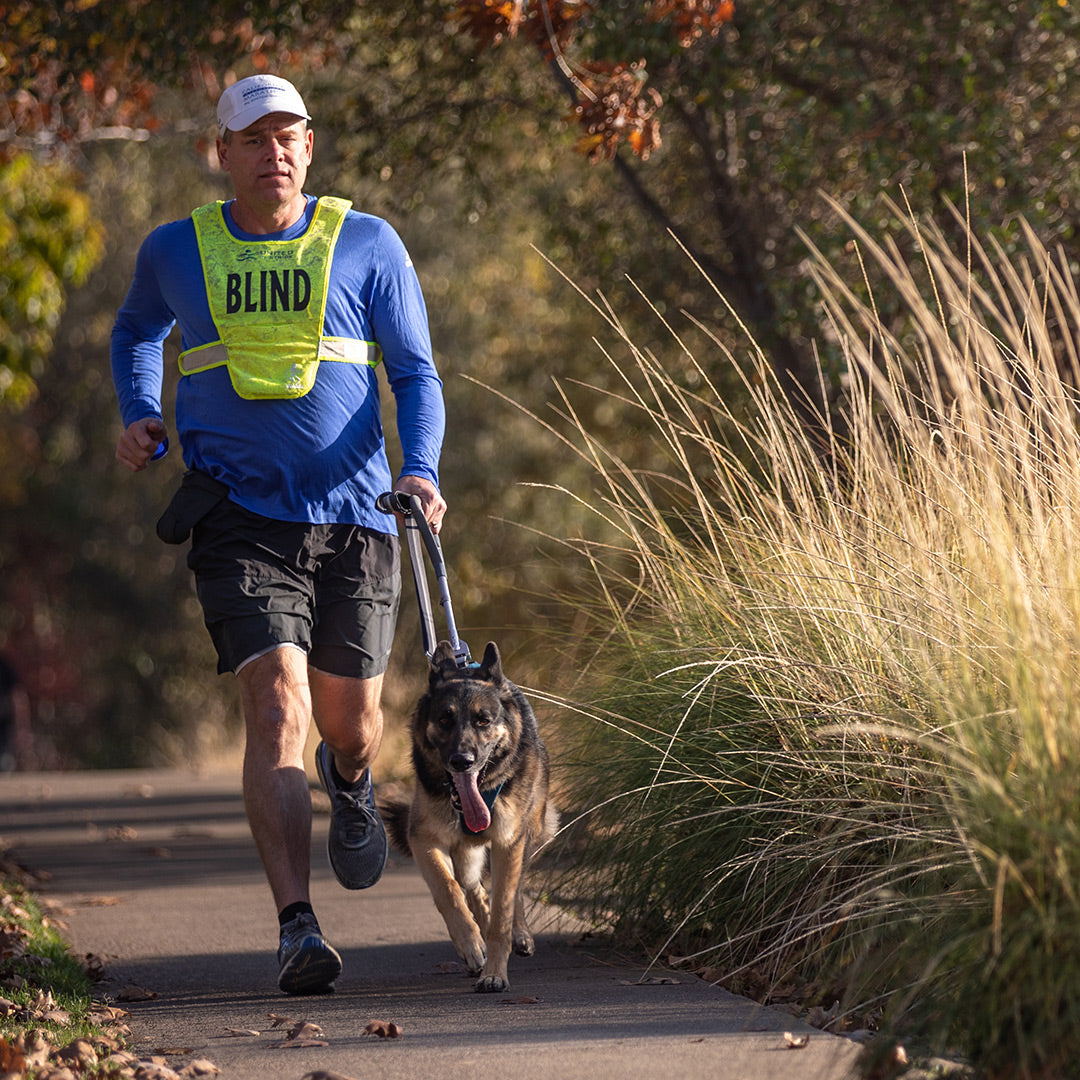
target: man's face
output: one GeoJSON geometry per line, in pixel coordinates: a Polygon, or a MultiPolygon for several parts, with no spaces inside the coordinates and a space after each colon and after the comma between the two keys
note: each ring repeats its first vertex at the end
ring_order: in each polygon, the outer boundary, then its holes
{"type": "Polygon", "coordinates": [[[238,201],[256,208],[285,207],[301,194],[312,158],[313,132],[306,127],[305,121],[287,113],[271,113],[242,131],[232,133],[228,142],[218,139],[218,151],[221,165],[231,176],[238,201]]]}

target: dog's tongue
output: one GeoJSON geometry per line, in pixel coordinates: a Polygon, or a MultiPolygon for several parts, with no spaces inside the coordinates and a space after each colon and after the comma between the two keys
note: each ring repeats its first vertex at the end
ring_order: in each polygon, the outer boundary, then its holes
{"type": "Polygon", "coordinates": [[[476,772],[453,772],[452,776],[460,801],[466,825],[473,832],[483,832],[491,823],[491,813],[479,791],[476,772]]]}

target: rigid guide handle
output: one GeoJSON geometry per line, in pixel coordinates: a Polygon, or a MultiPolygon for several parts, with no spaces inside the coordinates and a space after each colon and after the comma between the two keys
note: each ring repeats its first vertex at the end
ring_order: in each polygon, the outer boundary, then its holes
{"type": "Polygon", "coordinates": [[[434,653],[437,643],[431,604],[423,558],[423,549],[426,549],[435,574],[447,624],[448,638],[453,649],[457,667],[466,667],[471,661],[468,647],[458,636],[447,579],[445,563],[440,542],[425,517],[420,499],[414,494],[396,491],[381,494],[376,500],[376,507],[383,513],[401,513],[404,518],[417,597],[420,610],[425,653],[430,660],[434,653]]]}

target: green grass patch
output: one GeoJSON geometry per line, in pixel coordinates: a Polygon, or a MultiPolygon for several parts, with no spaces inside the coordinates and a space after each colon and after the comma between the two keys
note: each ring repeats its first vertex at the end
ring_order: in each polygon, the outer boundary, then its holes
{"type": "Polygon", "coordinates": [[[32,1078],[62,1065],[73,1069],[81,1076],[95,1080],[132,1075],[134,1058],[123,1050],[127,1029],[123,1022],[126,1012],[93,1000],[93,982],[84,963],[74,956],[55,921],[27,886],[26,878],[17,867],[6,865],[0,883],[0,1073],[32,1078]]]}

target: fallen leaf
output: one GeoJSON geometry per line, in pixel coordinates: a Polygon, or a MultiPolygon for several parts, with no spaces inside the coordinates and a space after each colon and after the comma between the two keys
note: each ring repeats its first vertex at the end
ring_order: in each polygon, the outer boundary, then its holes
{"type": "Polygon", "coordinates": [[[108,1024],[128,1019],[131,1015],[130,1011],[114,1006],[94,1001],[90,1008],[89,1015],[92,1020],[99,1024],[108,1024]]]}
{"type": "Polygon", "coordinates": [[[97,895],[84,898],[80,901],[83,905],[95,907],[116,906],[123,903],[122,899],[116,896],[102,895],[97,895]]]}
{"type": "Polygon", "coordinates": [[[304,1075],[300,1080],[356,1080],[356,1078],[351,1077],[329,1070],[315,1070],[304,1075]]]}
{"type": "Polygon", "coordinates": [[[148,1062],[144,1061],[139,1063],[134,1072],[134,1080],[180,1080],[179,1073],[162,1063],[152,1061],[148,1062]]]}
{"type": "Polygon", "coordinates": [[[366,1026],[364,1030],[364,1036],[375,1036],[381,1038],[399,1038],[402,1034],[402,1030],[400,1026],[395,1023],[381,1020],[372,1020],[366,1026]]]}
{"type": "Polygon", "coordinates": [[[464,966],[460,962],[454,961],[443,961],[436,964],[432,970],[437,974],[463,974],[466,970],[464,966]]]}
{"type": "Polygon", "coordinates": [[[783,1039],[785,1048],[790,1049],[800,1049],[804,1048],[808,1045],[809,1037],[807,1034],[795,1035],[790,1032],[784,1032],[783,1039]]]}
{"type": "Polygon", "coordinates": [[[621,985],[635,986],[658,985],[680,985],[679,980],[672,977],[664,976],[644,978],[635,981],[627,980],[620,980],[621,985]]]}
{"type": "Polygon", "coordinates": [[[221,1072],[220,1068],[208,1060],[204,1059],[196,1059],[180,1070],[180,1076],[185,1080],[203,1077],[216,1076],[221,1072]]]}
{"type": "Polygon", "coordinates": [[[172,835],[174,839],[214,839],[215,835],[213,831],[209,829],[201,829],[190,826],[181,826],[173,830],[172,835]]]}
{"type": "Polygon", "coordinates": [[[291,1039],[306,1038],[312,1038],[322,1036],[324,1033],[321,1027],[316,1023],[309,1021],[301,1021],[293,1026],[287,1033],[287,1038],[291,1039]]]}
{"type": "Polygon", "coordinates": [[[521,997],[501,999],[501,1004],[506,1005],[527,1005],[538,1004],[541,999],[537,997],[529,996],[521,996],[521,997]]]}
{"type": "Polygon", "coordinates": [[[282,1016],[272,1013],[267,1015],[271,1022],[271,1028],[277,1028],[286,1025],[292,1025],[296,1023],[294,1018],[282,1016]]]}
{"type": "Polygon", "coordinates": [[[271,1044],[273,1048],[287,1049],[308,1048],[324,1048],[329,1046],[329,1041],[318,1039],[287,1039],[280,1042],[271,1044]]]}
{"type": "Polygon", "coordinates": [[[107,1066],[114,1066],[120,1069],[132,1067],[138,1064],[138,1058],[133,1054],[127,1051],[117,1050],[112,1053],[102,1061],[102,1065],[107,1066]]]}
{"type": "Polygon", "coordinates": [[[157,992],[151,991],[134,984],[129,984],[122,989],[116,996],[117,1001],[129,1002],[151,1000],[158,998],[157,992]]]}
{"type": "Polygon", "coordinates": [[[70,1065],[83,1071],[98,1064],[98,1056],[91,1042],[84,1038],[77,1038],[55,1053],[56,1060],[66,1065],[70,1065]]]}
{"type": "Polygon", "coordinates": [[[47,1060],[52,1048],[43,1031],[38,1028],[20,1037],[22,1050],[25,1056],[27,1065],[41,1065],[47,1060]]]}
{"type": "Polygon", "coordinates": [[[23,1074],[27,1064],[22,1048],[0,1036],[0,1068],[4,1073],[19,1076],[23,1074]]]}
{"type": "Polygon", "coordinates": [[[225,1035],[231,1037],[259,1036],[262,1033],[260,1031],[252,1029],[241,1029],[229,1028],[225,1030],[225,1035]]]}

